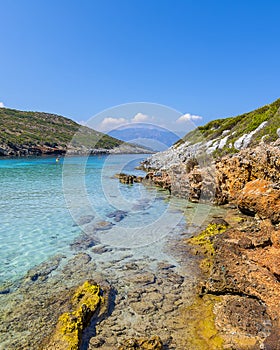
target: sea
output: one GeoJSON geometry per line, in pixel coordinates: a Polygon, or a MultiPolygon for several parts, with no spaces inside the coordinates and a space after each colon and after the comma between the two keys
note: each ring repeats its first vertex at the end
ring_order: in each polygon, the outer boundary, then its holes
{"type": "MultiPolygon", "coordinates": [[[[133,174],[139,176],[145,176],[145,172],[135,169],[148,155],[109,155],[84,157],[76,156],[71,156],[58,159],[54,157],[7,158],[0,159],[1,192],[0,201],[0,245],[1,249],[0,260],[0,283],[10,282],[22,277],[32,268],[59,253],[66,255],[73,255],[73,242],[82,234],[91,234],[95,229],[98,242],[111,247],[128,248],[143,252],[150,249],[153,244],[163,242],[168,235],[173,235],[185,228],[187,222],[199,225],[204,221],[209,212],[209,207],[203,205],[199,206],[186,205],[186,201],[171,198],[167,192],[153,186],[145,186],[140,183],[129,185],[121,184],[115,175],[119,173],[133,174]],[[186,217],[186,209],[189,213],[186,217]]],[[[153,254],[160,255],[162,250],[156,249],[153,254]]]]}
{"type": "MultiPolygon", "coordinates": [[[[194,298],[200,272],[198,259],[187,247],[188,238],[196,234],[212,216],[223,217],[223,209],[174,197],[160,187],[147,183],[121,184],[117,175],[123,173],[145,177],[145,172],[137,169],[141,162],[148,157],[145,153],[124,155],[80,156],[51,157],[7,158],[0,159],[1,192],[0,201],[0,350],[37,349],[42,340],[48,339],[62,309],[56,309],[55,305],[62,305],[68,292],[88,280],[94,280],[106,289],[110,285],[109,303],[113,318],[109,317],[98,323],[96,331],[113,348],[129,337],[151,334],[157,334],[161,337],[174,338],[175,348],[185,348],[185,338],[191,339],[192,335],[186,336],[187,326],[182,340],[180,321],[181,309],[185,310],[194,298]],[[117,329],[125,330],[117,340],[111,333],[112,325],[117,329]],[[166,321],[170,325],[167,335],[166,321]],[[176,342],[184,342],[177,347],[176,342]],[[157,299],[158,306],[153,306],[157,299]]],[[[89,327],[83,336],[82,349],[87,349],[95,331],[89,327]]]]}
{"type": "Polygon", "coordinates": [[[112,219],[107,216],[117,211],[123,212],[123,219],[117,223],[113,221],[111,233],[103,234],[103,242],[114,245],[140,245],[146,244],[145,238],[140,242],[135,240],[135,232],[155,223],[162,217],[168,206],[168,202],[157,190],[145,187],[140,184],[136,184],[132,186],[122,185],[114,175],[121,172],[125,172],[137,175],[144,175],[142,171],[134,169],[146,155],[114,155],[112,156],[66,157],[58,160],[54,157],[12,158],[0,160],[1,191],[0,204],[0,245],[1,249],[0,260],[0,283],[15,280],[26,274],[28,270],[46,260],[57,253],[72,254],[70,246],[74,239],[83,231],[87,232],[87,224],[91,221],[95,223],[111,223],[112,219]],[[129,230],[123,235],[118,235],[125,227],[129,230]]]}

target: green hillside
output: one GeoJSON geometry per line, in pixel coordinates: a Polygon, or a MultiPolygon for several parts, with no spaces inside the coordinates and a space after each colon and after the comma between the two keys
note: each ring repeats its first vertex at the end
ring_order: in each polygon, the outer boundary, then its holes
{"type": "Polygon", "coordinates": [[[228,153],[234,153],[243,148],[257,145],[261,140],[265,142],[272,142],[278,139],[277,131],[280,127],[280,99],[277,99],[276,101],[250,112],[234,117],[219,119],[212,121],[203,126],[200,126],[186,135],[183,139],[179,140],[175,145],[178,146],[187,141],[191,145],[195,144],[199,142],[207,143],[207,147],[217,148],[212,152],[218,156],[228,153]]]}
{"type": "Polygon", "coordinates": [[[0,108],[0,155],[18,155],[34,153],[65,153],[67,146],[77,131],[79,131],[72,144],[72,148],[82,148],[80,147],[99,149],[111,149],[122,144],[123,142],[114,138],[91,129],[80,125],[73,121],[64,117],[52,114],[37,112],[27,112],[4,108],[0,108]]]}

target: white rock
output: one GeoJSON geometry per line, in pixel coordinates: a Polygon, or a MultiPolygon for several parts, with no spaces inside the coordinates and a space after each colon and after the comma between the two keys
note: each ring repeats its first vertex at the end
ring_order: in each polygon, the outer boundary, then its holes
{"type": "Polygon", "coordinates": [[[207,148],[211,146],[215,140],[211,140],[207,142],[205,146],[207,148]]]}
{"type": "Polygon", "coordinates": [[[243,134],[245,135],[242,135],[239,139],[234,142],[234,147],[239,150],[241,149],[243,144],[243,140],[245,139],[248,134],[243,134]]]}
{"type": "Polygon", "coordinates": [[[213,153],[218,147],[219,146],[219,142],[218,140],[214,142],[212,146],[207,149],[206,148],[206,153],[209,154],[213,153]]]}
{"type": "Polygon", "coordinates": [[[239,139],[235,141],[234,146],[235,148],[239,150],[239,149],[243,149],[248,147],[254,134],[255,134],[261,130],[267,123],[267,121],[266,121],[262,123],[257,127],[257,128],[248,134],[246,134],[242,135],[239,139]]]}
{"type": "Polygon", "coordinates": [[[221,149],[225,146],[229,137],[229,135],[220,140],[220,142],[218,148],[221,149]]]}

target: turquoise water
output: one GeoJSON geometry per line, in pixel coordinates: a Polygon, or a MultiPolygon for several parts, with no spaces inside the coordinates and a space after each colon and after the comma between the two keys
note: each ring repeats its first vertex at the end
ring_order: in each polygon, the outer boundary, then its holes
{"type": "MultiPolygon", "coordinates": [[[[166,335],[165,319],[170,324],[178,322],[178,307],[182,310],[189,304],[197,282],[197,261],[186,251],[186,239],[201,229],[200,225],[211,215],[222,215],[222,210],[203,204],[195,204],[170,196],[167,191],[145,184],[122,185],[114,175],[121,172],[143,174],[134,168],[147,155],[112,155],[100,157],[68,157],[56,162],[55,158],[0,159],[1,192],[0,201],[0,294],[1,298],[0,311],[0,349],[37,349],[39,340],[49,336],[51,328],[57,321],[53,314],[54,307],[63,307],[59,312],[63,312],[65,299],[71,289],[89,280],[112,286],[113,323],[123,331],[122,337],[138,337],[144,330],[141,325],[148,323],[152,325],[152,334],[166,335]],[[148,299],[147,305],[156,303],[158,293],[163,303],[156,310],[143,314],[141,304],[148,299]],[[113,292],[117,291],[115,304],[113,300],[113,292]],[[143,292],[143,299],[139,299],[143,292]]],[[[104,338],[111,333],[112,323],[105,320],[97,332],[105,329],[104,338]]],[[[177,329],[173,335],[176,340],[177,329]]]]}
{"type": "Polygon", "coordinates": [[[0,159],[1,188],[0,207],[0,245],[1,249],[0,262],[0,282],[14,280],[22,276],[31,268],[58,253],[73,254],[70,248],[70,243],[83,232],[87,233],[92,232],[92,226],[104,221],[113,223],[112,229],[104,231],[98,231],[96,234],[101,243],[113,246],[126,246],[131,247],[147,245],[159,239],[173,228],[181,220],[182,215],[175,211],[171,214],[165,215],[169,204],[164,195],[154,188],[149,188],[137,183],[132,186],[123,185],[114,177],[114,173],[123,172],[143,174],[134,167],[147,155],[113,155],[115,156],[69,157],[56,162],[54,157],[17,159],[0,159]],[[127,215],[119,222],[115,222],[107,216],[116,210],[125,211],[127,215]],[[86,224],[82,224],[85,217],[90,217],[92,221],[86,224]]]}

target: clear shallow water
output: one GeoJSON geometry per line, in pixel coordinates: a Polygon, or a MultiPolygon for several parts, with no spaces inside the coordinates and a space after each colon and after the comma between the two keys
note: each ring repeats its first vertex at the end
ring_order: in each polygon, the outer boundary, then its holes
{"type": "MultiPolygon", "coordinates": [[[[205,205],[189,203],[185,200],[170,197],[166,191],[140,184],[128,185],[120,184],[114,174],[122,172],[142,174],[134,169],[142,158],[138,155],[116,155],[104,157],[71,157],[62,159],[57,164],[54,158],[0,159],[0,173],[2,181],[0,203],[0,252],[0,325],[0,349],[37,349],[42,340],[50,335],[59,314],[60,297],[72,288],[82,284],[87,279],[93,279],[105,285],[109,282],[117,292],[112,321],[110,317],[99,325],[96,333],[102,332],[101,337],[110,341],[113,326],[124,330],[123,338],[149,334],[156,334],[166,339],[166,331],[176,342],[182,334],[179,309],[187,307],[194,294],[197,281],[197,263],[185,249],[185,241],[209,216],[222,214],[223,210],[205,205]],[[141,311],[149,296],[151,305],[158,299],[158,308],[144,315],[141,311]],[[116,212],[123,214],[122,221],[116,220],[116,212]],[[146,324],[151,326],[147,331],[141,327],[146,324]],[[146,286],[149,291],[149,283],[152,283],[150,293],[146,293],[146,286]],[[171,326],[169,330],[165,327],[167,320],[171,326]],[[31,269],[29,275],[20,280],[31,269]],[[176,327],[179,323],[179,333],[176,327]]],[[[111,339],[114,349],[120,334],[116,333],[117,338],[111,339]]]]}
{"type": "Polygon", "coordinates": [[[57,164],[54,158],[0,159],[1,188],[0,205],[0,245],[1,249],[0,262],[0,282],[12,280],[22,276],[31,268],[58,253],[71,255],[70,245],[76,237],[80,235],[82,230],[87,233],[92,232],[92,227],[102,221],[113,222],[114,226],[110,230],[97,232],[101,243],[117,247],[131,247],[138,248],[159,241],[175,227],[182,219],[182,212],[175,210],[168,212],[169,203],[164,195],[154,188],[148,188],[137,183],[132,186],[123,185],[114,177],[114,173],[123,172],[143,174],[133,168],[146,156],[132,155],[115,155],[113,156],[71,157],[62,159],[57,164]],[[121,221],[117,223],[106,216],[116,210],[123,210],[127,212],[127,216],[121,221]],[[95,219],[90,223],[80,226],[75,224],[88,215],[95,219]]]}

